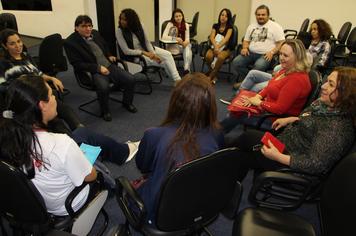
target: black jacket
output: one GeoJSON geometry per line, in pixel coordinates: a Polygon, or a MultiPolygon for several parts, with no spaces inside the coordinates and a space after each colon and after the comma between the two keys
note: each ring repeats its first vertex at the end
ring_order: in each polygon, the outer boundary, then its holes
{"type": "MultiPolygon", "coordinates": [[[[99,65],[97,64],[97,60],[90,47],[83,38],[78,32],[75,32],[68,36],[64,42],[64,47],[69,61],[76,71],[84,71],[89,72],[93,74],[98,73],[99,65]]],[[[100,47],[104,54],[107,58],[112,55],[109,51],[107,44],[98,31],[94,30],[93,29],[92,34],[94,42],[100,47]]]]}

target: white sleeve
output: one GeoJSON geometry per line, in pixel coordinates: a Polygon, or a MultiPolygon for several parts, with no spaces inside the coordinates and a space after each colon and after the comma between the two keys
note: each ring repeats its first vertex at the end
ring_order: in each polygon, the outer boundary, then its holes
{"type": "Polygon", "coordinates": [[[70,178],[75,186],[80,186],[84,181],[85,177],[91,173],[93,167],[84,155],[83,153],[77,144],[72,139],[68,137],[68,149],[67,151],[64,165],[67,172],[70,178]]]}
{"type": "Polygon", "coordinates": [[[249,25],[246,31],[244,38],[244,40],[250,42],[251,40],[251,34],[253,27],[253,25],[249,25]]]}
{"type": "Polygon", "coordinates": [[[189,40],[187,41],[190,42],[190,33],[189,28],[190,30],[189,25],[188,23],[185,23],[186,27],[185,34],[185,40],[189,40]]]}
{"type": "Polygon", "coordinates": [[[285,40],[285,35],[282,27],[277,23],[275,23],[275,33],[274,37],[276,42],[280,41],[285,40]]]}
{"type": "Polygon", "coordinates": [[[174,25],[170,22],[168,22],[166,26],[162,35],[162,39],[165,40],[169,40],[173,37],[171,37],[168,35],[169,33],[170,28],[174,25]]]}
{"type": "Polygon", "coordinates": [[[124,54],[128,56],[137,56],[141,55],[142,51],[138,49],[130,49],[128,46],[126,41],[123,36],[122,31],[120,28],[116,31],[116,38],[119,45],[124,54]]]}

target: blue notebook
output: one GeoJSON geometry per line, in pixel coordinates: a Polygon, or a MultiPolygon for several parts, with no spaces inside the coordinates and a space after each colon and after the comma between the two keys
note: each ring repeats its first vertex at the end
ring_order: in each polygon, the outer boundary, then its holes
{"type": "Polygon", "coordinates": [[[80,148],[83,152],[86,157],[91,164],[93,165],[99,155],[101,151],[101,148],[98,146],[94,146],[83,143],[80,146],[80,148]]]}

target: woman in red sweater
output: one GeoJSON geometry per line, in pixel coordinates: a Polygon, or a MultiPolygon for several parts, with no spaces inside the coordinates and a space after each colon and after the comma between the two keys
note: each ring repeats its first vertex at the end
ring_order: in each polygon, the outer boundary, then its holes
{"type": "MultiPolygon", "coordinates": [[[[279,115],[291,115],[295,116],[299,114],[303,108],[310,92],[311,92],[311,86],[308,74],[310,67],[306,54],[306,50],[303,44],[300,40],[286,40],[281,46],[279,59],[282,69],[273,77],[265,88],[253,97],[248,98],[244,98],[244,106],[259,106],[262,110],[279,115]]],[[[238,125],[247,124],[255,124],[260,117],[243,115],[235,116],[233,114],[229,114],[229,116],[221,122],[223,128],[225,133],[229,132],[238,125]]],[[[266,120],[263,125],[263,128],[270,129],[272,124],[272,120],[266,120]]]]}

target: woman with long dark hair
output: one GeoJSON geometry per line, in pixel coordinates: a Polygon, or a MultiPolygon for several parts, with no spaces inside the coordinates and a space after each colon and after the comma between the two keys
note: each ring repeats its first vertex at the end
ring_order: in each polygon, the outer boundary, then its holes
{"type": "MultiPolygon", "coordinates": [[[[62,82],[58,79],[54,77],[44,74],[36,65],[31,57],[28,53],[24,51],[24,45],[22,41],[20,36],[17,31],[10,29],[6,29],[2,31],[0,36],[1,40],[1,45],[4,49],[5,53],[4,57],[0,61],[0,86],[5,88],[20,76],[26,74],[35,74],[42,77],[51,87],[55,89],[54,94],[58,97],[64,88],[62,82]]],[[[82,125],[79,119],[73,110],[68,106],[62,102],[58,100],[58,116],[66,122],[72,131],[82,125]]],[[[58,129],[58,122],[55,123],[55,129],[58,129]]],[[[60,131],[62,132],[67,131],[62,129],[60,131]]]]}
{"type": "Polygon", "coordinates": [[[132,61],[133,59],[129,56],[138,56],[142,55],[148,64],[151,65],[163,66],[166,70],[168,75],[176,82],[182,79],[181,78],[178,72],[172,55],[169,51],[162,49],[158,47],[153,47],[148,38],[143,28],[139,18],[136,12],[132,9],[127,8],[121,11],[119,18],[119,27],[116,33],[116,38],[121,50],[125,56],[124,60],[125,59],[132,61]]]}
{"type": "Polygon", "coordinates": [[[217,118],[217,112],[214,89],[206,76],[200,73],[193,73],[185,76],[182,81],[177,84],[172,93],[166,117],[160,126],[146,130],[140,144],[136,159],[136,163],[141,172],[147,175],[147,181],[137,189],[145,203],[148,214],[148,221],[155,220],[155,208],[160,188],[163,181],[167,174],[173,169],[184,163],[216,151],[222,147],[223,143],[223,136],[220,130],[217,118]]]}
{"type": "MultiPolygon", "coordinates": [[[[46,129],[48,122],[54,118],[57,114],[56,108],[57,104],[51,89],[45,81],[39,76],[26,75],[24,77],[14,80],[8,88],[5,98],[5,109],[1,111],[0,120],[0,150],[1,158],[14,166],[23,170],[28,176],[41,194],[45,202],[48,212],[57,215],[66,215],[68,214],[65,208],[65,201],[70,192],[77,186],[80,186],[84,181],[89,182],[95,180],[97,175],[95,169],[85,157],[83,153],[73,139],[64,134],[49,133],[46,129]]],[[[89,195],[90,189],[87,185],[79,194],[73,202],[73,209],[78,210],[85,202],[89,195]]]]}
{"type": "Polygon", "coordinates": [[[192,60],[192,53],[190,41],[189,26],[185,21],[184,12],[180,9],[176,9],[172,12],[172,16],[166,27],[163,32],[162,37],[163,40],[170,40],[174,39],[178,42],[175,44],[170,44],[166,45],[166,49],[174,55],[181,53],[183,54],[184,68],[184,74],[189,73],[192,60]]]}
{"type": "Polygon", "coordinates": [[[209,38],[209,40],[212,46],[207,52],[204,59],[207,63],[209,67],[207,74],[212,82],[215,83],[217,80],[217,74],[220,69],[226,58],[230,56],[231,50],[230,39],[232,35],[233,30],[232,19],[232,15],[230,9],[225,8],[220,11],[218,19],[218,23],[213,24],[211,32],[209,38]]]}

